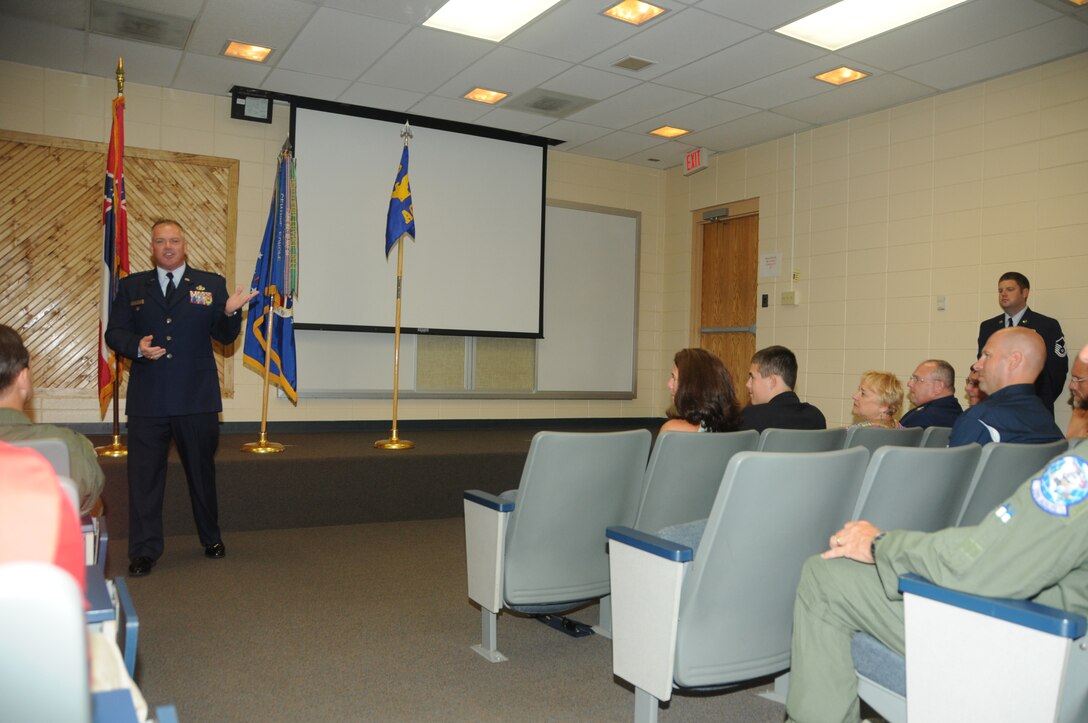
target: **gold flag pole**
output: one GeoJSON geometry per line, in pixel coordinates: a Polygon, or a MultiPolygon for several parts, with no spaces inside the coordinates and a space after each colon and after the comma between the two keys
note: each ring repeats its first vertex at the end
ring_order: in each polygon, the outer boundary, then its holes
{"type": "Polygon", "coordinates": [[[240,451],[261,454],[276,453],[284,451],[284,445],[276,442],[269,442],[267,438],[267,422],[268,400],[270,380],[271,345],[273,330],[273,313],[277,296],[273,294],[272,303],[268,304],[264,350],[264,356],[262,414],[259,441],[243,444],[240,451]]]}
{"type": "MultiPolygon", "coordinates": [[[[97,456],[112,457],[122,457],[127,456],[127,447],[121,442],[119,420],[119,391],[122,379],[123,365],[120,354],[114,353],[116,367],[115,378],[112,393],[113,411],[112,444],[96,447],[97,456]]],[[[115,210],[114,215],[115,232],[114,238],[119,239],[121,214],[120,209],[120,190],[115,188],[114,195],[115,210]]],[[[123,97],[124,81],[124,73],[122,59],[120,56],[116,72],[118,97],[123,97]]]]}
{"type": "MultiPolygon", "coordinates": [[[[415,446],[413,442],[399,438],[398,433],[397,422],[399,391],[399,361],[401,322],[401,309],[404,239],[403,234],[398,243],[398,255],[395,316],[393,395],[392,422],[391,436],[386,439],[379,440],[374,443],[374,448],[390,450],[411,449],[415,446]]],[[[412,134],[406,122],[401,134],[406,146],[412,134]]]]}

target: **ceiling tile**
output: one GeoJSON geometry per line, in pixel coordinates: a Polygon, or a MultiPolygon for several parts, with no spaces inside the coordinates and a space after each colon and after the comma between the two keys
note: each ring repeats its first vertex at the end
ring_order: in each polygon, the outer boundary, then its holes
{"type": "Polygon", "coordinates": [[[643,134],[636,134],[623,131],[617,131],[580,145],[576,148],[578,153],[606,159],[617,160],[659,144],[661,139],[643,134]]]}
{"type": "Polygon", "coordinates": [[[705,57],[709,50],[732,45],[756,34],[757,30],[715,15],[690,8],[664,15],[644,31],[585,61],[585,65],[642,79],[652,79],[705,57]],[[615,68],[613,64],[629,56],[652,60],[655,64],[639,71],[631,71],[615,68]]]}
{"type": "Polygon", "coordinates": [[[699,100],[700,96],[680,90],[650,83],[645,83],[611,97],[570,116],[570,120],[615,128],[621,128],[699,100]]]}
{"type": "Polygon", "coordinates": [[[814,76],[844,64],[845,60],[833,55],[827,55],[814,60],[753,81],[721,93],[717,97],[758,108],[767,109],[783,105],[787,103],[834,90],[834,86],[815,80],[814,76]]]}
{"type": "Polygon", "coordinates": [[[119,56],[124,59],[125,81],[171,88],[176,70],[181,60],[182,52],[175,49],[90,33],[87,36],[87,51],[85,65],[85,70],[90,73],[109,77],[115,74],[119,56]]]}
{"type": "Polygon", "coordinates": [[[572,62],[580,62],[637,33],[639,28],[607,18],[599,13],[608,5],[600,0],[569,0],[520,30],[503,43],[508,46],[572,62]]]}
{"type": "Polygon", "coordinates": [[[852,84],[833,89],[829,92],[773,108],[776,113],[816,125],[831,123],[925,97],[936,92],[935,88],[892,74],[873,76],[852,84]]]}
{"type": "Polygon", "coordinates": [[[788,2],[769,2],[765,0],[703,0],[697,4],[698,8],[765,30],[777,28],[831,4],[831,0],[792,0],[788,2]]]}
{"type": "Polygon", "coordinates": [[[541,128],[547,125],[554,119],[546,116],[501,108],[495,108],[480,117],[476,123],[492,127],[499,128],[521,133],[535,134],[541,128]]]}
{"type": "MultiPolygon", "coordinates": [[[[20,63],[74,72],[84,72],[85,32],[7,16],[0,21],[0,58],[20,63]]],[[[105,76],[105,72],[95,72],[90,74],[105,76]]]]}
{"type": "Polygon", "coordinates": [[[949,54],[958,50],[1003,37],[1057,18],[1059,14],[1037,3],[1020,0],[976,0],[922,20],[890,33],[886,33],[839,50],[840,55],[892,72],[949,54]]]}
{"type": "Polygon", "coordinates": [[[725,121],[731,120],[755,113],[758,109],[714,98],[706,98],[630,126],[626,129],[635,132],[648,132],[665,124],[693,131],[701,130],[718,125],[725,121]]]}
{"type": "Polygon", "coordinates": [[[1053,60],[1081,51],[1088,46],[1088,25],[1071,18],[1063,17],[1031,29],[902,70],[898,74],[944,91],[1053,60]]]}
{"type": "Polygon", "coordinates": [[[261,83],[260,88],[281,93],[327,100],[335,100],[350,86],[350,81],[303,73],[295,71],[277,68],[272,70],[266,79],[261,83]]]}
{"type": "Polygon", "coordinates": [[[352,80],[361,74],[412,28],[408,25],[321,7],[296,37],[277,64],[278,68],[352,80]]]}
{"type": "Polygon", "coordinates": [[[577,65],[538,86],[544,89],[599,100],[616,94],[639,84],[639,80],[579,65],[577,65]]]}
{"type": "Polygon", "coordinates": [[[28,2],[24,0],[0,0],[0,14],[17,17],[77,30],[84,30],[87,24],[88,12],[88,0],[38,0],[34,2],[28,2]]]}
{"type": "Polygon", "coordinates": [[[688,143],[706,147],[719,152],[741,148],[784,136],[810,128],[810,124],[770,112],[761,112],[690,135],[685,137],[688,143]]]}
{"type": "MultiPolygon", "coordinates": [[[[110,0],[128,7],[147,10],[151,12],[171,15],[192,20],[198,17],[205,3],[204,0],[170,0],[169,4],[159,0],[110,0]]],[[[84,5],[87,0],[80,0],[84,5]]],[[[57,0],[49,0],[53,3],[57,0]]]]}
{"type": "Polygon", "coordinates": [[[494,43],[448,32],[417,27],[401,40],[363,75],[358,80],[365,82],[427,93],[431,92],[494,48],[494,43]]]}
{"type": "Polygon", "coordinates": [[[221,56],[215,57],[189,53],[185,53],[178,68],[173,87],[185,90],[220,95],[229,93],[231,87],[236,85],[252,88],[259,88],[272,69],[257,63],[221,56]]]}
{"type": "Polygon", "coordinates": [[[460,97],[475,87],[499,90],[514,95],[535,87],[561,73],[571,67],[570,63],[510,48],[498,47],[458,74],[435,92],[448,97],[460,97]]]}
{"type": "Polygon", "coordinates": [[[195,24],[185,50],[213,56],[220,54],[229,40],[236,40],[272,48],[280,53],[286,51],[290,43],[315,11],[315,6],[293,0],[218,0],[209,2],[195,24]]]}
{"type": "Polygon", "coordinates": [[[425,96],[422,93],[364,83],[354,83],[337,99],[342,102],[375,108],[402,111],[406,111],[413,105],[425,96]]]}
{"type": "Polygon", "coordinates": [[[559,120],[538,130],[538,135],[562,141],[559,145],[554,147],[559,150],[568,150],[586,142],[599,138],[611,132],[609,129],[582,123],[565,120],[559,120]]]}
{"type": "Polygon", "coordinates": [[[826,54],[823,50],[801,42],[771,34],[763,33],[699,60],[678,70],[660,77],[659,82],[706,95],[714,95],[757,79],[800,64],[826,54]]]}
{"type": "Polygon", "coordinates": [[[434,96],[427,96],[410,108],[410,113],[438,119],[466,122],[473,122],[488,111],[488,106],[472,101],[434,96]]]}
{"type": "Polygon", "coordinates": [[[448,0],[324,0],[323,5],[328,7],[412,25],[417,25],[428,18],[448,0]]]}

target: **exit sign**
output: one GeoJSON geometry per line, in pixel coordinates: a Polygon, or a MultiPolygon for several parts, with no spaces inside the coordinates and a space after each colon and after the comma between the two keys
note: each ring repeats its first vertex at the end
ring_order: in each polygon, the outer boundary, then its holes
{"type": "Polygon", "coordinates": [[[709,159],[711,152],[709,148],[698,148],[687,153],[685,157],[685,168],[684,175],[690,175],[709,167],[709,159]]]}

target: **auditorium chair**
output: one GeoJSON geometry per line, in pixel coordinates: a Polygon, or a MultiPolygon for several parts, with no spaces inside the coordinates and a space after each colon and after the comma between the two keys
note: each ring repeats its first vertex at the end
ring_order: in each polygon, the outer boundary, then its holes
{"type": "Polygon", "coordinates": [[[875,427],[852,427],[848,429],[843,447],[863,446],[872,453],[883,446],[907,446],[918,447],[925,430],[920,428],[892,429],[875,427]]]}
{"type": "Polygon", "coordinates": [[[1065,439],[1045,444],[1015,443],[992,443],[984,446],[974,473],[965,492],[955,524],[959,526],[971,526],[979,524],[985,516],[1001,504],[1031,475],[1041,470],[1055,457],[1069,450],[1065,439]]]}
{"type": "Polygon", "coordinates": [[[940,448],[947,447],[950,439],[951,431],[951,427],[935,426],[925,428],[921,441],[918,446],[930,448],[940,448]]]}
{"type": "Polygon", "coordinates": [[[979,457],[980,446],[973,444],[951,448],[884,447],[874,452],[869,462],[852,519],[868,521],[883,530],[900,529],[929,532],[952,526],[956,519],[963,496],[979,457]]]}
{"type": "Polygon", "coordinates": [[[938,723],[966,721],[1056,721],[1060,723],[1077,723],[1088,720],[1088,623],[1084,616],[1022,600],[982,597],[940,587],[912,573],[899,578],[904,599],[906,659],[863,632],[854,636],[852,650],[857,671],[859,696],[890,723],[903,723],[908,720],[938,723]]]}
{"type": "Polygon", "coordinates": [[[761,432],[757,450],[771,452],[817,452],[830,451],[843,448],[846,432],[846,428],[836,428],[820,430],[804,430],[769,428],[761,432]]]}
{"type": "Polygon", "coordinates": [[[738,452],[755,450],[760,435],[753,430],[735,432],[702,434],[667,431],[658,434],[645,474],[640,505],[633,526],[637,530],[653,533],[667,526],[696,519],[704,519],[708,516],[729,459],[738,452]]]}
{"type": "Polygon", "coordinates": [[[810,556],[826,549],[829,532],[839,527],[852,510],[868,457],[867,450],[857,448],[819,453],[778,453],[740,452],[730,459],[697,549],[626,527],[608,528],[613,606],[613,673],[635,686],[635,721],[656,721],[660,701],[670,700],[674,688],[706,689],[725,688],[785,670],[789,665],[793,605],[802,564],[810,556]]]}
{"type": "Polygon", "coordinates": [[[470,599],[481,606],[481,643],[472,648],[492,663],[507,659],[497,650],[497,614],[503,610],[550,616],[601,600],[601,629],[610,629],[608,557],[603,535],[607,526],[634,524],[651,442],[651,434],[645,429],[610,433],[578,433],[538,432],[533,438],[514,499],[477,490],[465,491],[464,498],[468,591],[470,599]]]}
{"type": "MultiPolygon", "coordinates": [[[[52,466],[57,475],[63,477],[70,477],[70,463],[68,449],[64,442],[58,438],[41,438],[10,441],[6,442],[14,446],[33,449],[43,456],[52,466]]],[[[74,508],[78,511],[80,507],[78,497],[74,508]]]]}

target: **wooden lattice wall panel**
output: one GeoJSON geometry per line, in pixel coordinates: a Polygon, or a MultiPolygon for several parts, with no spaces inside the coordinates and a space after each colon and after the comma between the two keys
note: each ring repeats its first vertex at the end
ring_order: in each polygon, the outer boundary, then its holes
{"type": "MultiPolygon", "coordinates": [[[[18,330],[30,351],[36,393],[96,397],[100,282],[102,251],[102,199],[107,148],[105,144],[0,131],[0,322],[18,330]]],[[[131,272],[151,269],[150,226],[160,218],[175,218],[185,227],[190,265],[223,274],[231,285],[234,281],[237,185],[239,164],[237,160],[132,148],[125,149],[125,170],[131,272]]],[[[233,366],[224,362],[224,349],[215,349],[224,395],[233,396],[233,366]]]]}

